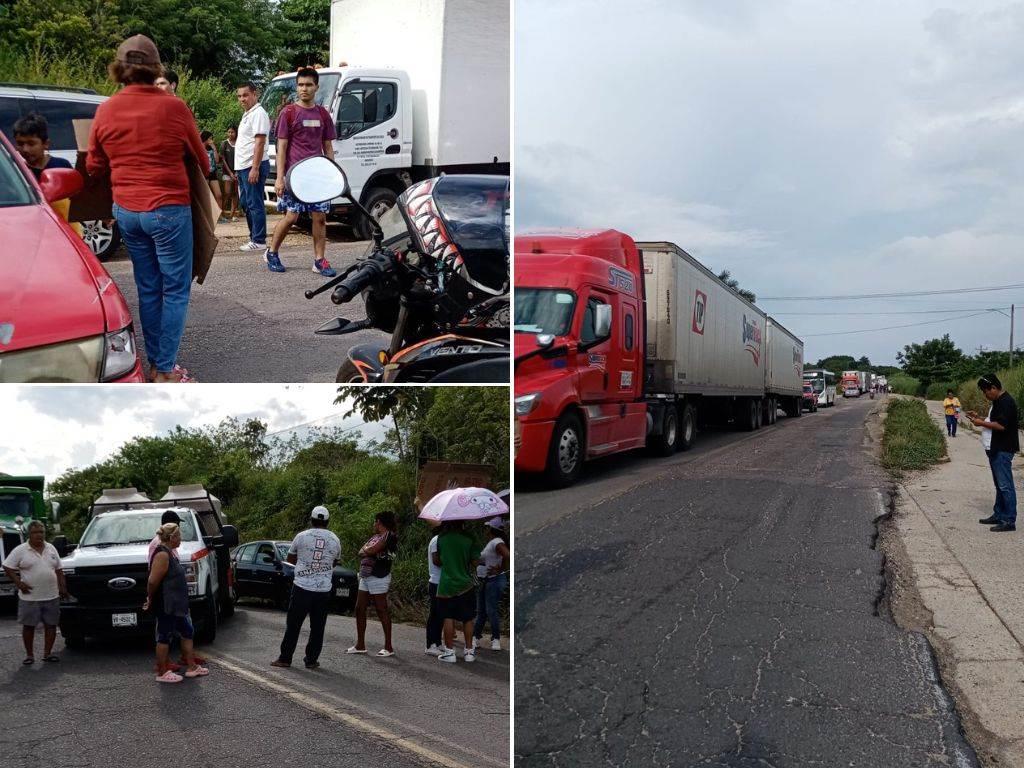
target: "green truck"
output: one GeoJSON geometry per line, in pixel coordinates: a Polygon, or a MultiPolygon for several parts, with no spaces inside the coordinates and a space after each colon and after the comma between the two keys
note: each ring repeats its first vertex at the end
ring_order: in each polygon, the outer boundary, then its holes
{"type": "MultiPolygon", "coordinates": [[[[43,476],[20,476],[0,475],[0,562],[16,547],[27,540],[26,527],[31,520],[42,520],[50,531],[55,530],[57,524],[59,507],[57,502],[47,503],[44,499],[45,480],[43,476]]],[[[0,598],[14,597],[15,589],[13,584],[0,569],[0,598]]]]}

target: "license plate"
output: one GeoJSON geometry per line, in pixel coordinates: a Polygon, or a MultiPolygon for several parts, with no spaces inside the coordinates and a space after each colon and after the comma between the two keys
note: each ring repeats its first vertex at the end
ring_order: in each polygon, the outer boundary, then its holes
{"type": "Polygon", "coordinates": [[[112,626],[117,627],[133,627],[137,626],[137,613],[125,613],[123,614],[112,614],[112,626]]]}
{"type": "Polygon", "coordinates": [[[350,588],[344,587],[339,587],[335,589],[335,596],[342,596],[346,597],[350,595],[350,588]]]}

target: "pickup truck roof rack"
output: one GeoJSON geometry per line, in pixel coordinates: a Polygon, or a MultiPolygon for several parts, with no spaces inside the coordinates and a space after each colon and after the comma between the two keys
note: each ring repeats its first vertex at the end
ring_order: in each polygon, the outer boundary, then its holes
{"type": "Polygon", "coordinates": [[[221,509],[221,501],[211,494],[200,484],[171,485],[160,500],[153,500],[133,487],[116,489],[103,489],[102,493],[93,503],[90,508],[90,516],[100,512],[116,510],[145,509],[189,508],[201,515],[213,513],[223,523],[225,519],[221,509]]]}

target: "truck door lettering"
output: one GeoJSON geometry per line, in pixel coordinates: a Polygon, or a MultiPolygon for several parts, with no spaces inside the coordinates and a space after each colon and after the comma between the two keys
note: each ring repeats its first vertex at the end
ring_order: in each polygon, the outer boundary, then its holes
{"type": "Polygon", "coordinates": [[[634,280],[632,274],[626,271],[615,267],[609,267],[609,282],[610,286],[631,294],[634,292],[634,280]]]}

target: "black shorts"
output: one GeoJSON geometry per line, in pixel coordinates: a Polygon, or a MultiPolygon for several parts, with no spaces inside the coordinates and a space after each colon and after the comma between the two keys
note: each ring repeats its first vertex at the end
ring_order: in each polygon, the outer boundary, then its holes
{"type": "Polygon", "coordinates": [[[461,594],[451,597],[436,597],[441,619],[450,619],[462,623],[474,620],[476,613],[476,589],[472,588],[461,594]]]}

